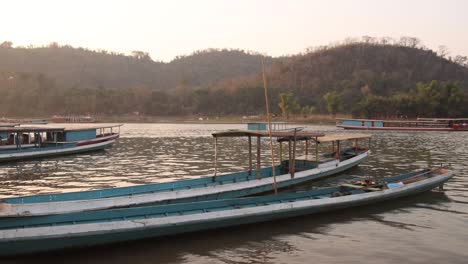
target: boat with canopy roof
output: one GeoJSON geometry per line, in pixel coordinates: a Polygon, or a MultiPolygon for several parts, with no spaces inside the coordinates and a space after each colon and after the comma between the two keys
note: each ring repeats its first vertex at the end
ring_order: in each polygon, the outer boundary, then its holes
{"type": "Polygon", "coordinates": [[[44,127],[11,125],[0,126],[0,162],[21,161],[27,159],[35,159],[81,153],[86,152],[105,149],[111,146],[119,136],[120,132],[120,124],[115,125],[106,125],[79,127],[56,127],[42,126],[44,127]]]}
{"type": "Polygon", "coordinates": [[[52,194],[43,194],[30,196],[3,198],[0,204],[0,217],[25,217],[39,215],[47,215],[143,205],[152,204],[190,202],[208,200],[224,199],[240,197],[267,192],[303,183],[307,181],[316,180],[339,173],[357,165],[366,159],[371,151],[364,144],[359,146],[358,141],[364,140],[370,144],[370,135],[364,134],[353,134],[326,136],[321,133],[305,131],[272,131],[272,135],[280,144],[280,152],[282,153],[283,143],[289,143],[289,157],[285,161],[281,153],[280,164],[263,167],[260,161],[261,151],[261,138],[269,136],[268,132],[235,130],[213,133],[215,144],[215,166],[213,175],[196,179],[105,189],[76,192],[52,194]],[[217,175],[217,165],[218,139],[226,137],[248,137],[249,149],[249,170],[221,175],[217,175]],[[256,168],[253,168],[252,156],[252,138],[256,138],[257,144],[257,159],[256,168]],[[305,142],[305,156],[296,158],[296,146],[299,141],[305,142]],[[332,152],[322,153],[324,143],[332,143],[332,152]],[[347,148],[342,146],[344,141],[352,141],[354,146],[347,148]],[[315,155],[309,155],[309,149],[314,146],[315,155]]]}
{"type": "Polygon", "coordinates": [[[338,118],[336,121],[336,127],[340,128],[356,130],[384,130],[407,131],[468,131],[468,118],[419,118],[416,120],[383,120],[361,119],[344,119],[338,118]]]}

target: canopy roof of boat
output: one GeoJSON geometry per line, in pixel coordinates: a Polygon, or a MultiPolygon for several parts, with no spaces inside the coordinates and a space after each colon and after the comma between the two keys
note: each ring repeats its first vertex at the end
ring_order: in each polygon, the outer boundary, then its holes
{"type": "Polygon", "coordinates": [[[100,129],[111,128],[123,126],[123,124],[104,124],[100,125],[84,126],[78,126],[80,125],[74,126],[69,126],[65,127],[64,131],[79,131],[83,130],[100,129]]]}
{"type": "Polygon", "coordinates": [[[468,121],[468,118],[417,118],[417,120],[424,121],[468,121]]]}
{"type": "Polygon", "coordinates": [[[26,127],[22,126],[20,127],[0,127],[0,132],[19,133],[25,133],[44,132],[63,132],[64,130],[64,128],[44,127],[26,127]]]}
{"type": "Polygon", "coordinates": [[[389,119],[385,120],[381,119],[380,120],[376,119],[362,119],[342,118],[336,118],[337,121],[347,121],[345,120],[352,121],[359,121],[370,122],[375,121],[373,122],[404,123],[424,123],[431,124],[438,121],[442,122],[455,121],[468,121],[468,118],[419,118],[415,120],[413,119],[389,119]]]}
{"type": "MultiPolygon", "coordinates": [[[[247,122],[247,124],[269,124],[266,122],[247,122]]],[[[269,122],[272,124],[288,124],[288,122],[269,122]]]]}
{"type": "Polygon", "coordinates": [[[0,123],[0,127],[14,127],[20,125],[19,123],[0,123]]]}
{"type": "Polygon", "coordinates": [[[352,133],[349,133],[345,134],[329,134],[318,138],[318,142],[322,143],[325,142],[341,141],[346,140],[361,139],[366,138],[370,138],[373,136],[370,134],[352,133]]]}
{"type": "MultiPolygon", "coordinates": [[[[325,134],[321,133],[301,130],[297,131],[295,136],[294,134],[294,130],[285,130],[279,131],[275,130],[271,132],[272,137],[279,138],[278,141],[282,141],[296,138],[296,140],[303,140],[315,138],[322,136],[325,134]]],[[[214,138],[223,137],[246,137],[250,136],[257,137],[269,137],[269,131],[239,130],[230,130],[226,131],[218,132],[212,134],[214,138]]]]}

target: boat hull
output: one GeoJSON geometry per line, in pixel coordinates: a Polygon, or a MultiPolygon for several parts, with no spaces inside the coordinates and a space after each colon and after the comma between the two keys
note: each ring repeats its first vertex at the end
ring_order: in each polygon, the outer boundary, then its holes
{"type": "Polygon", "coordinates": [[[100,150],[110,147],[116,140],[107,140],[105,141],[99,142],[91,144],[85,144],[79,145],[72,143],[72,144],[56,147],[33,148],[22,151],[15,152],[9,153],[4,153],[0,154],[0,162],[4,162],[21,161],[27,159],[38,159],[51,157],[58,156],[75,154],[88,152],[100,150]]]}
{"type": "Polygon", "coordinates": [[[419,127],[376,127],[356,126],[349,126],[337,125],[336,127],[345,129],[350,130],[371,130],[392,131],[468,131],[468,128],[461,129],[447,128],[433,128],[427,127],[429,128],[419,127]]]}
{"type": "MultiPolygon", "coordinates": [[[[214,200],[234,198],[268,192],[274,189],[274,180],[271,176],[260,179],[255,179],[240,182],[236,182],[236,178],[219,182],[211,177],[208,179],[198,179],[198,188],[190,185],[186,188],[174,189],[167,189],[164,191],[155,192],[158,184],[153,185],[154,190],[148,189],[143,194],[130,193],[126,195],[117,196],[118,193],[113,197],[99,199],[100,192],[92,192],[94,199],[86,199],[50,202],[22,203],[25,201],[16,199],[14,204],[9,202],[6,198],[4,203],[0,204],[0,217],[25,217],[37,215],[47,215],[114,208],[151,204],[191,202],[198,201],[214,200]]],[[[317,168],[296,172],[293,179],[290,173],[276,176],[277,188],[281,189],[311,181],[321,179],[342,172],[355,166],[367,159],[370,151],[366,151],[352,158],[342,161],[334,160],[320,164],[317,168]]],[[[228,175],[219,176],[220,179],[229,177],[228,175]]],[[[70,195],[69,199],[78,198],[70,195]]],[[[161,186],[167,186],[167,184],[161,184],[161,186]]],[[[146,188],[144,186],[135,188],[146,188]]]]}
{"type": "MultiPolygon", "coordinates": [[[[366,192],[352,195],[321,199],[296,200],[284,202],[281,199],[279,203],[256,206],[205,212],[183,215],[185,214],[156,218],[145,218],[116,221],[107,221],[73,225],[51,226],[4,230],[0,235],[0,255],[12,255],[79,247],[83,247],[120,242],[185,233],[260,222],[311,214],[369,204],[420,193],[440,186],[452,177],[452,172],[447,172],[441,175],[399,187],[375,192],[366,192]]],[[[186,204],[196,208],[198,203],[202,206],[210,203],[227,204],[233,204],[232,200],[186,204]]],[[[254,203],[263,199],[272,200],[276,196],[269,196],[273,198],[251,198],[254,203]]],[[[131,214],[126,216],[131,219],[131,214]]]]}

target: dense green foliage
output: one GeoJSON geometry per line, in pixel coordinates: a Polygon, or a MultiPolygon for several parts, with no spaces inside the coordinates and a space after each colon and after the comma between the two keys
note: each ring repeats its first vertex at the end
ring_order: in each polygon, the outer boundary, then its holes
{"type": "Polygon", "coordinates": [[[452,82],[442,83],[436,81],[432,81],[428,83],[418,83],[416,89],[408,93],[397,93],[389,97],[370,95],[365,95],[353,109],[353,115],[371,118],[389,117],[394,118],[408,117],[412,118],[419,117],[459,117],[468,114],[468,98],[457,84],[452,82]]]}
{"type": "MultiPolygon", "coordinates": [[[[146,52],[134,51],[131,56],[103,51],[92,51],[53,43],[46,47],[13,48],[10,42],[0,44],[0,113],[4,116],[45,116],[55,114],[91,114],[115,115],[136,113],[150,115],[179,115],[192,114],[215,115],[254,115],[265,112],[263,86],[261,75],[261,55],[237,50],[208,50],[177,58],[169,63],[153,61],[146,52]]],[[[462,56],[448,57],[445,48],[437,53],[422,46],[416,38],[406,38],[396,41],[364,37],[361,41],[351,41],[330,47],[322,47],[311,50],[304,54],[277,58],[267,58],[267,75],[272,112],[287,117],[296,114],[306,115],[316,113],[352,113],[356,116],[369,117],[429,116],[434,117],[447,117],[468,116],[467,99],[468,75],[467,58],[462,56]]]]}

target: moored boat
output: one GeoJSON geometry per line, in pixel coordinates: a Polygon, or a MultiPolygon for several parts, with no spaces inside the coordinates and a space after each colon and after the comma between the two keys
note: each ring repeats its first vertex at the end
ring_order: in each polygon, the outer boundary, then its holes
{"type": "Polygon", "coordinates": [[[25,218],[0,218],[0,255],[13,255],[90,246],[191,232],[279,219],[369,204],[402,197],[430,190],[441,186],[452,177],[452,172],[443,168],[436,168],[417,171],[392,177],[372,180],[365,179],[361,182],[297,193],[286,193],[267,196],[153,206],[96,211],[25,218]]]}
{"type": "Polygon", "coordinates": [[[361,119],[337,119],[336,123],[336,127],[347,129],[362,130],[390,130],[413,131],[468,131],[468,118],[456,118],[452,119],[446,118],[447,119],[429,118],[419,118],[416,120],[383,120],[361,119]]]}
{"type": "MultiPolygon", "coordinates": [[[[247,130],[259,130],[264,131],[268,130],[268,123],[266,122],[248,122],[247,125],[247,130]]],[[[283,130],[287,129],[288,122],[270,122],[271,128],[273,130],[283,130]]]]}
{"type": "Polygon", "coordinates": [[[119,136],[120,128],[121,125],[106,125],[102,126],[91,126],[75,128],[51,127],[40,127],[14,126],[0,127],[0,162],[19,161],[26,159],[46,158],[47,157],[81,153],[103,149],[111,146],[119,136]]]}
{"type": "Polygon", "coordinates": [[[66,193],[38,195],[22,197],[4,198],[0,204],[0,217],[25,217],[37,215],[46,215],[142,205],[147,204],[183,202],[231,198],[240,197],[271,191],[277,188],[284,188],[303,183],[307,181],[316,180],[341,172],[357,165],[366,159],[370,152],[369,148],[356,144],[360,140],[369,140],[371,135],[363,134],[355,134],[328,136],[319,133],[303,131],[276,131],[271,134],[279,140],[281,150],[284,142],[288,142],[290,153],[288,160],[283,160],[281,154],[280,163],[272,167],[262,167],[260,163],[260,154],[261,138],[269,135],[264,131],[237,131],[217,132],[213,134],[216,141],[222,137],[249,137],[249,170],[240,172],[221,175],[217,175],[216,166],[214,174],[203,178],[117,188],[66,193]],[[304,157],[295,158],[296,141],[305,141],[306,145],[304,157]],[[257,138],[257,161],[256,168],[253,168],[252,156],[252,137],[257,138]],[[322,153],[319,146],[332,142],[332,152],[322,153]],[[308,154],[310,140],[315,143],[315,156],[308,154]],[[345,148],[340,146],[347,141],[353,141],[354,147],[345,148]]]}

